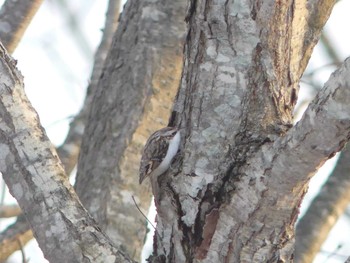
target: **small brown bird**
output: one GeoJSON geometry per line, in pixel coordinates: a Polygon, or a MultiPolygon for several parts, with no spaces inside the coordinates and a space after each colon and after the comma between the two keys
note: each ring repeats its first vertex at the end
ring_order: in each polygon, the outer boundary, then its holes
{"type": "Polygon", "coordinates": [[[176,154],[179,148],[181,138],[180,137],[180,133],[178,129],[173,127],[165,127],[153,133],[147,141],[145,146],[143,150],[140,167],[140,174],[139,183],[141,184],[146,177],[151,176],[158,176],[162,174],[168,170],[170,166],[172,161],[176,154]]]}

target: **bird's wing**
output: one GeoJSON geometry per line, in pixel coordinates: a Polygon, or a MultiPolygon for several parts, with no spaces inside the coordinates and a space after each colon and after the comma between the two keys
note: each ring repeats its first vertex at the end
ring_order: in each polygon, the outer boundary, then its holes
{"type": "Polygon", "coordinates": [[[149,142],[148,140],[144,148],[140,166],[140,183],[156,169],[160,164],[165,157],[169,146],[169,144],[166,138],[161,136],[157,138],[152,138],[152,136],[151,136],[149,142]]]}

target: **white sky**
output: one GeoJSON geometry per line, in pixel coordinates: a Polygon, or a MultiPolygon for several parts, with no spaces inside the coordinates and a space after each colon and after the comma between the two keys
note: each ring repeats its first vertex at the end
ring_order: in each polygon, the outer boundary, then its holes
{"type": "MultiPolygon", "coordinates": [[[[14,54],[14,58],[18,60],[18,66],[24,76],[26,93],[40,116],[41,121],[53,143],[59,145],[64,139],[68,129],[69,117],[74,116],[79,110],[82,104],[89,78],[93,53],[86,52],[77,46],[72,33],[68,30],[69,24],[58,10],[57,1],[45,1],[30,25],[14,54]]],[[[99,43],[104,22],[104,15],[106,11],[107,0],[103,1],[82,0],[66,1],[71,5],[69,9],[77,16],[87,44],[93,52],[99,43]]],[[[350,23],[350,1],[343,0],[336,5],[325,29],[343,60],[350,54],[350,35],[346,28],[350,23]]],[[[339,245],[343,247],[335,252],[346,257],[331,255],[327,253],[320,253],[314,262],[319,263],[334,263],[343,262],[350,253],[350,242],[349,238],[350,228],[349,218],[342,217],[333,230],[330,238],[324,246],[323,250],[333,253],[339,245]]],[[[302,207],[302,213],[312,198],[316,195],[320,186],[327,178],[329,172],[334,165],[330,160],[314,178],[311,183],[309,192],[302,207]]],[[[317,46],[315,50],[307,71],[313,70],[329,63],[322,47],[317,46]]],[[[32,262],[40,263],[48,261],[43,259],[42,254],[35,241],[31,241],[26,248],[26,256],[32,262]]],[[[322,86],[335,67],[326,67],[316,73],[314,79],[322,86]]],[[[8,261],[13,263],[22,262],[21,254],[17,252],[8,261]]],[[[300,96],[305,98],[310,96],[304,84],[300,96]]],[[[6,222],[0,220],[0,230],[4,228],[14,220],[6,220],[6,222]]],[[[15,203],[14,199],[7,192],[6,203],[15,203]]]]}

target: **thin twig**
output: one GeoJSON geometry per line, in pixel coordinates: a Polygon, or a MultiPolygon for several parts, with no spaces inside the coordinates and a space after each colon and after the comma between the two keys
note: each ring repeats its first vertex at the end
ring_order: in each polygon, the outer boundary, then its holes
{"type": "Polygon", "coordinates": [[[164,254],[166,254],[166,251],[164,246],[163,245],[162,237],[161,237],[159,233],[155,227],[147,217],[141,210],[137,204],[133,195],[132,198],[136,207],[138,210],[151,226],[154,228],[155,232],[159,238],[160,239],[160,243],[163,249],[164,254]]]}
{"type": "Polygon", "coordinates": [[[21,241],[21,239],[17,239],[18,243],[19,243],[20,249],[22,256],[22,263],[28,263],[28,261],[26,259],[24,250],[23,245],[21,241]]]}
{"type": "Polygon", "coordinates": [[[147,217],[141,210],[137,204],[133,195],[132,198],[136,207],[138,210],[147,221],[154,229],[156,232],[156,228],[155,227],[152,223],[147,217]]]}

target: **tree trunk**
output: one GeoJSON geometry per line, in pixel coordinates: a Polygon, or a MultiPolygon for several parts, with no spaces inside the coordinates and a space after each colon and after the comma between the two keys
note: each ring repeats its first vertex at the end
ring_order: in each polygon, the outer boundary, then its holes
{"type": "Polygon", "coordinates": [[[350,96],[346,90],[349,62],[335,75],[309,109],[300,123],[292,128],[292,111],[297,98],[299,80],[334,2],[324,1],[322,5],[309,1],[287,2],[263,1],[250,2],[214,1],[209,2],[191,1],[188,15],[189,27],[185,49],[185,67],[170,126],[176,126],[181,129],[182,137],[181,149],[169,172],[163,176],[153,179],[155,199],[158,213],[155,251],[152,259],[154,263],[160,259],[170,262],[289,262],[293,259],[294,236],[294,224],[298,214],[299,205],[306,191],[309,179],[321,164],[342,147],[349,136],[349,106],[336,93],[341,93],[344,98],[350,96]]]}
{"type": "MultiPolygon", "coordinates": [[[[292,111],[297,98],[299,80],[335,1],[219,1],[199,1],[191,0],[186,18],[189,26],[184,52],[184,68],[169,125],[179,127],[182,139],[180,150],[167,173],[157,178],[151,178],[158,213],[154,252],[150,262],[289,262],[293,261],[294,227],[301,201],[306,191],[308,182],[319,166],[343,147],[350,137],[350,60],[345,61],[342,67],[334,74],[309,107],[301,121],[292,128],[292,111]]],[[[168,106],[176,87],[181,66],[180,41],[183,27],[176,23],[182,20],[175,15],[184,11],[184,1],[129,1],[95,94],[83,143],[78,172],[77,189],[84,203],[115,242],[137,254],[142,244],[134,239],[142,225],[130,197],[135,194],[140,202],[148,198],[147,185],[136,189],[138,151],[149,133],[162,123],[155,116],[164,120],[167,114],[158,109],[168,106]],[[159,36],[158,24],[164,25],[170,36],[157,38],[156,44],[147,41],[159,36]]],[[[0,167],[7,184],[27,217],[46,257],[52,262],[132,262],[127,256],[113,246],[81,204],[69,183],[56,153],[39,124],[38,118],[24,95],[22,78],[5,51],[1,47],[0,117],[0,167]]]]}
{"type": "Polygon", "coordinates": [[[138,182],[140,155],[144,142],[151,132],[165,125],[169,115],[173,99],[178,87],[182,66],[182,53],[185,28],[184,15],[187,1],[157,0],[155,1],[128,1],[124,8],[110,52],[94,98],[82,144],[77,173],[76,190],[83,204],[98,222],[101,227],[112,239],[118,245],[126,249],[134,258],[138,259],[141,251],[146,230],[146,222],[136,207],[132,199],[133,195],[142,209],[146,212],[149,207],[151,199],[151,191],[148,185],[140,186],[138,182]]]}

